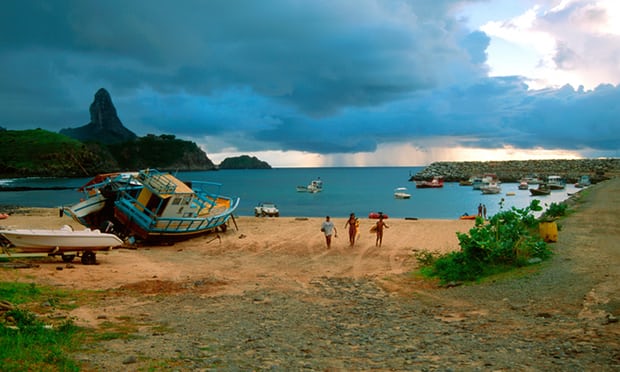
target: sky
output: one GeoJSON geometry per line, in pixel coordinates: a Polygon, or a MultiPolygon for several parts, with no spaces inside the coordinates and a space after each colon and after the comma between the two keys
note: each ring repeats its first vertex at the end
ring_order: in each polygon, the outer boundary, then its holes
{"type": "Polygon", "coordinates": [[[620,0],[261,0],[106,0],[4,0],[0,11],[0,127],[11,130],[42,128],[55,132],[89,123],[89,107],[97,90],[104,87],[110,94],[122,124],[140,136],[168,134],[196,142],[216,165],[229,156],[252,155],[276,167],[382,166],[424,166],[436,161],[519,160],[527,159],[620,157],[620,0]]]}

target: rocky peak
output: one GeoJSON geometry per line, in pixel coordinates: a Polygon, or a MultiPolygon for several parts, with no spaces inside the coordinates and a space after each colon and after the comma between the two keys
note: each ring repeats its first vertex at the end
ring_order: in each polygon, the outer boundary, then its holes
{"type": "Polygon", "coordinates": [[[136,134],[124,127],[121,121],[118,117],[110,95],[105,88],[100,88],[96,93],[93,101],[89,108],[90,116],[90,123],[78,128],[70,128],[62,129],[60,133],[81,141],[94,141],[108,144],[124,142],[137,138],[136,134]]]}

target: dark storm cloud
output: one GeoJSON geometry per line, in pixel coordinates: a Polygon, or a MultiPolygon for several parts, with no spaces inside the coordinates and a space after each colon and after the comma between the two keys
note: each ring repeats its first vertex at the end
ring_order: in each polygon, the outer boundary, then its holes
{"type": "Polygon", "coordinates": [[[214,1],[10,1],[3,3],[0,22],[0,126],[15,129],[40,127],[53,130],[87,124],[88,108],[96,91],[103,86],[109,91],[123,124],[138,133],[172,133],[197,140],[209,136],[211,152],[232,145],[241,151],[294,150],[322,153],[345,153],[375,150],[382,143],[409,142],[423,148],[426,139],[445,135],[466,146],[499,146],[617,149],[618,86],[603,87],[591,92],[561,90],[529,91],[520,77],[487,78],[486,53],[490,38],[480,31],[471,32],[449,12],[460,1],[214,1]]]}

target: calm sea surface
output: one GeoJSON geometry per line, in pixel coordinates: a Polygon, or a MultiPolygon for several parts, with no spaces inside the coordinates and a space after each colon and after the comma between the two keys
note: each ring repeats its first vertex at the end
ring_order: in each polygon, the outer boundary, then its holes
{"type": "MultiPolygon", "coordinates": [[[[335,217],[345,217],[352,212],[361,217],[366,217],[369,212],[382,212],[391,217],[399,218],[410,217],[437,219],[455,219],[464,213],[475,214],[479,203],[486,204],[488,216],[500,211],[500,199],[504,200],[503,209],[512,207],[523,208],[534,199],[527,190],[517,190],[518,183],[502,183],[502,193],[494,195],[485,195],[469,186],[460,186],[456,183],[447,183],[441,189],[415,189],[415,183],[407,181],[411,175],[421,171],[424,167],[352,167],[348,168],[276,168],[268,170],[227,170],[200,172],[178,172],[177,177],[186,181],[209,181],[222,183],[221,194],[241,197],[241,203],[235,215],[248,216],[253,214],[253,206],[262,201],[274,202],[280,210],[281,216],[321,217],[327,215],[335,217]],[[325,183],[323,192],[312,194],[295,191],[297,185],[307,185],[310,181],[319,177],[325,183]],[[408,187],[412,199],[398,200],[392,196],[396,187],[408,187]],[[515,192],[514,196],[507,195],[515,192]]],[[[14,205],[36,207],[57,207],[78,202],[82,194],[74,190],[85,183],[91,178],[72,179],[64,178],[26,178],[22,179],[0,179],[0,185],[40,187],[70,187],[75,189],[11,192],[0,192],[0,205],[14,205]]],[[[565,190],[554,191],[548,196],[537,197],[543,206],[564,200],[578,189],[568,184],[565,190]]]]}

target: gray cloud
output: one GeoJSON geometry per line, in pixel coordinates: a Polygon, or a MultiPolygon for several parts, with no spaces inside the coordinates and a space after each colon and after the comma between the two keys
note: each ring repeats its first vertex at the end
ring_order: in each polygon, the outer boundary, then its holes
{"type": "MultiPolygon", "coordinates": [[[[40,127],[52,130],[83,125],[88,121],[88,107],[96,90],[103,86],[110,92],[123,124],[140,134],[163,132],[194,139],[212,137],[211,150],[235,145],[240,151],[295,150],[322,153],[350,153],[375,150],[382,143],[410,142],[423,149],[425,140],[444,135],[465,146],[540,148],[616,150],[620,147],[617,123],[619,90],[617,86],[602,86],[589,93],[565,88],[559,90],[529,91],[520,77],[487,78],[486,53],[490,38],[482,32],[472,32],[449,14],[459,1],[422,2],[418,1],[196,1],[48,1],[28,2],[10,0],[3,5],[0,26],[0,125],[13,129],[40,127]]],[[[572,58],[570,43],[555,58],[567,67],[572,58]]]]}

